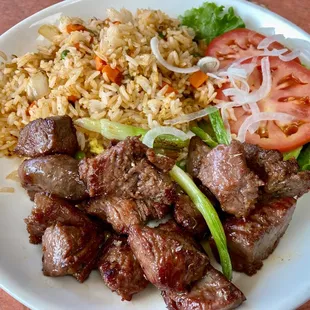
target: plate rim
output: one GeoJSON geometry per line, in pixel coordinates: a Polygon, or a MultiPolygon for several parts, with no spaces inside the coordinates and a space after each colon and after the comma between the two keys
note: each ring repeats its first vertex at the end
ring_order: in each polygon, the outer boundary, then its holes
{"type": "MultiPolygon", "coordinates": [[[[16,31],[20,31],[21,27],[29,23],[34,24],[51,15],[48,13],[52,10],[60,10],[64,7],[70,6],[76,3],[86,2],[90,2],[95,0],[63,0],[63,1],[56,3],[41,10],[33,14],[22,20],[10,28],[0,35],[0,43],[16,31]]],[[[257,12],[263,12],[266,14],[274,17],[278,20],[288,25],[310,41],[310,34],[300,27],[286,18],[272,11],[267,8],[254,3],[247,0],[234,0],[230,5],[237,8],[239,3],[247,6],[253,9],[257,12]]],[[[33,310],[41,310],[39,308],[16,293],[10,287],[5,285],[0,278],[0,288],[16,300],[25,306],[33,310]]],[[[296,303],[299,306],[303,305],[307,300],[296,301],[296,303]]],[[[217,0],[213,1],[217,3],[217,0]]],[[[111,3],[112,7],[114,5],[111,3]]]]}

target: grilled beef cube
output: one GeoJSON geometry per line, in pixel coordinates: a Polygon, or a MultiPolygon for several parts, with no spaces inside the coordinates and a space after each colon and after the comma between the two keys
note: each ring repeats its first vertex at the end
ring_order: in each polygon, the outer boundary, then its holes
{"type": "MultiPolygon", "coordinates": [[[[228,248],[231,257],[233,269],[237,271],[243,272],[250,276],[256,273],[263,265],[263,260],[267,258],[274,250],[277,246],[281,238],[284,234],[292,218],[296,203],[295,199],[289,197],[287,198],[279,198],[267,203],[262,203],[258,204],[253,212],[245,219],[240,219],[232,217],[227,219],[223,224],[225,232],[227,238],[228,248]]],[[[216,248],[213,242],[211,242],[212,248],[216,255],[216,248]]]]}
{"type": "Polygon", "coordinates": [[[34,201],[35,205],[32,210],[31,214],[24,220],[27,225],[27,230],[29,234],[29,239],[30,243],[36,244],[41,243],[43,235],[47,227],[54,225],[56,222],[60,222],[66,225],[79,226],[87,226],[92,225],[91,220],[81,211],[75,207],[65,200],[57,197],[42,193],[36,193],[34,197],[34,201]]]}
{"type": "Polygon", "coordinates": [[[67,226],[58,222],[57,224],[46,229],[42,239],[43,251],[43,274],[46,276],[56,277],[68,275],[72,275],[81,283],[87,279],[90,273],[96,266],[101,250],[102,245],[104,241],[104,234],[103,234],[92,227],[85,227],[67,226]]]}
{"type": "Polygon", "coordinates": [[[244,143],[244,147],[247,163],[250,169],[254,171],[265,183],[263,190],[262,198],[269,199],[270,196],[277,197],[299,197],[306,193],[310,190],[310,171],[299,172],[299,165],[295,159],[284,161],[282,153],[276,150],[265,150],[256,145],[244,143]]]}
{"type": "Polygon", "coordinates": [[[202,278],[209,262],[208,257],[202,252],[200,247],[192,238],[187,235],[172,221],[167,223],[156,228],[150,228],[145,226],[137,225],[131,226],[128,241],[134,254],[138,260],[148,280],[158,288],[162,290],[171,290],[181,292],[187,290],[191,283],[202,278]]]}
{"type": "Polygon", "coordinates": [[[74,155],[78,149],[78,143],[76,135],[76,131],[71,118],[68,116],[55,116],[44,119],[40,118],[31,122],[21,130],[15,152],[19,155],[27,157],[35,157],[55,154],[57,153],[70,155],[74,155]]]}
{"type": "Polygon", "coordinates": [[[180,293],[169,291],[163,291],[162,295],[169,310],[187,310],[191,309],[196,310],[224,310],[234,309],[241,305],[246,298],[240,290],[230,282],[218,271],[209,264],[205,276],[191,288],[190,292],[180,293]]]}
{"type": "Polygon", "coordinates": [[[259,194],[259,186],[263,186],[263,183],[247,166],[242,144],[235,140],[229,145],[220,145],[216,147],[201,159],[201,166],[198,177],[202,181],[203,185],[209,188],[219,201],[223,210],[238,217],[247,216],[254,207],[259,194]]]}
{"type": "Polygon", "coordinates": [[[169,172],[173,167],[176,161],[166,156],[160,156],[156,155],[153,149],[148,149],[146,152],[147,159],[156,167],[160,170],[164,172],[169,172]]]}
{"type": "Polygon", "coordinates": [[[195,136],[191,138],[189,146],[187,165],[187,172],[194,178],[198,178],[198,176],[200,169],[202,160],[211,150],[199,137],[195,136]]]}
{"type": "Polygon", "coordinates": [[[145,289],[148,283],[144,276],[143,270],[136,259],[125,237],[120,237],[114,236],[108,240],[104,247],[102,255],[98,263],[98,268],[102,278],[107,286],[114,292],[121,296],[123,300],[131,301],[133,295],[145,289]]]}
{"type": "Polygon", "coordinates": [[[86,208],[86,212],[92,215],[95,215],[111,224],[114,230],[119,233],[128,233],[129,227],[134,224],[144,224],[151,219],[160,219],[169,213],[170,207],[167,205],[156,203],[151,200],[143,200],[127,199],[119,197],[102,196],[100,197],[91,199],[86,208]]]}
{"type": "Polygon", "coordinates": [[[175,186],[168,174],[163,171],[156,168],[147,158],[146,153],[149,148],[142,144],[138,137],[130,137],[125,140],[113,146],[105,152],[91,159],[86,159],[81,162],[80,167],[80,175],[87,185],[88,190],[91,197],[102,195],[106,195],[117,196],[125,198],[144,199],[151,199],[159,203],[168,204],[172,203],[175,198],[175,186]]]}
{"type": "Polygon", "coordinates": [[[72,200],[82,200],[88,197],[84,183],[80,180],[78,172],[78,161],[67,155],[50,155],[48,156],[35,158],[24,161],[19,168],[19,176],[22,185],[27,191],[46,192],[55,195],[61,198],[72,200]]]}
{"type": "Polygon", "coordinates": [[[206,222],[202,215],[188,196],[184,194],[179,194],[176,201],[174,208],[174,218],[177,223],[185,229],[185,231],[191,235],[196,236],[199,238],[202,238],[208,230],[206,222]]]}

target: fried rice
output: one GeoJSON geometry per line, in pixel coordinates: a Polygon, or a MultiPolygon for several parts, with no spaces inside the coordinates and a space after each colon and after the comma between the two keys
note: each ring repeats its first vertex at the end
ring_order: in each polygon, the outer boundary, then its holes
{"type": "MultiPolygon", "coordinates": [[[[170,64],[180,67],[192,67],[204,53],[194,40],[193,30],[180,25],[179,21],[158,10],[137,10],[135,15],[124,9],[117,11],[109,8],[105,21],[94,18],[87,22],[77,18],[62,16],[56,26],[50,26],[52,37],[48,46],[39,44],[37,53],[30,53],[20,56],[12,56],[11,61],[0,63],[0,156],[12,155],[21,129],[32,120],[49,116],[66,114],[73,118],[90,117],[94,119],[104,118],[121,123],[147,128],[152,128],[181,115],[197,111],[209,105],[216,95],[213,84],[210,80],[198,89],[191,87],[189,80],[190,75],[171,72],[158,63],[150,48],[150,39],[156,35],[159,39],[160,52],[170,64]],[[111,82],[107,74],[96,70],[94,56],[99,57],[113,68],[117,68],[122,74],[123,78],[120,85],[111,82]],[[77,24],[85,26],[85,31],[74,31],[68,34],[67,25],[77,24]],[[39,90],[34,88],[33,83],[39,83],[39,90]]],[[[84,147],[87,142],[88,134],[78,128],[79,143],[84,147]]],[[[188,130],[188,124],[178,125],[181,130],[188,130]]]]}

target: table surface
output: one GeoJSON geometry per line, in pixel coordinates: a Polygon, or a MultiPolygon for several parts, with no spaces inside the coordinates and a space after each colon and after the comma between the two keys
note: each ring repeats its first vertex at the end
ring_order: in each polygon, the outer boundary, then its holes
{"type": "MultiPolygon", "coordinates": [[[[20,21],[42,9],[60,1],[57,0],[40,0],[42,1],[32,0],[23,1],[15,0],[0,0],[0,13],[2,11],[0,25],[0,35],[5,31],[20,21]]],[[[253,2],[263,5],[282,16],[290,20],[305,30],[310,33],[310,24],[308,20],[310,11],[309,0],[258,0],[253,2]]],[[[0,289],[0,310],[28,310],[28,308],[24,306],[0,289]]],[[[299,310],[310,310],[310,301],[298,309],[299,310]]]]}

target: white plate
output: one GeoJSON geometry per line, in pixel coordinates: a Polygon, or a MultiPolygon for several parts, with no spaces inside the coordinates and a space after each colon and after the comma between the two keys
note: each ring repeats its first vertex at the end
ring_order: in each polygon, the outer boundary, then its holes
{"type": "MultiPolygon", "coordinates": [[[[109,309],[113,310],[120,309],[166,309],[158,290],[150,287],[134,297],[132,302],[121,302],[119,296],[113,293],[104,285],[97,272],[93,272],[90,278],[83,284],[79,284],[73,277],[53,278],[44,277],[41,272],[41,247],[28,244],[28,237],[23,220],[30,212],[32,205],[24,191],[16,183],[4,180],[7,174],[18,167],[17,160],[0,159],[0,185],[13,186],[16,190],[15,194],[1,194],[0,199],[0,286],[14,297],[32,309],[46,310],[75,309],[109,309]]],[[[263,269],[256,275],[252,277],[248,277],[242,274],[234,274],[234,282],[245,294],[248,300],[243,304],[242,309],[279,310],[293,309],[310,299],[310,249],[309,245],[310,233],[310,194],[299,201],[298,206],[288,230],[277,249],[264,263],[263,269]]],[[[92,17],[105,18],[105,9],[111,6],[118,8],[125,7],[131,10],[142,8],[160,9],[173,16],[181,14],[187,9],[201,4],[201,0],[184,1],[176,0],[133,0],[129,1],[121,0],[115,0],[110,2],[103,0],[73,0],[60,3],[42,11],[23,21],[0,37],[0,49],[9,54],[13,53],[19,55],[35,48],[37,32],[37,27],[29,29],[30,25],[50,15],[60,12],[70,16],[92,17]]],[[[308,34],[288,21],[262,8],[244,1],[216,0],[218,4],[229,5],[233,2],[234,6],[249,28],[256,29],[260,27],[274,27],[277,33],[282,33],[287,36],[310,40],[308,34]]]]}

